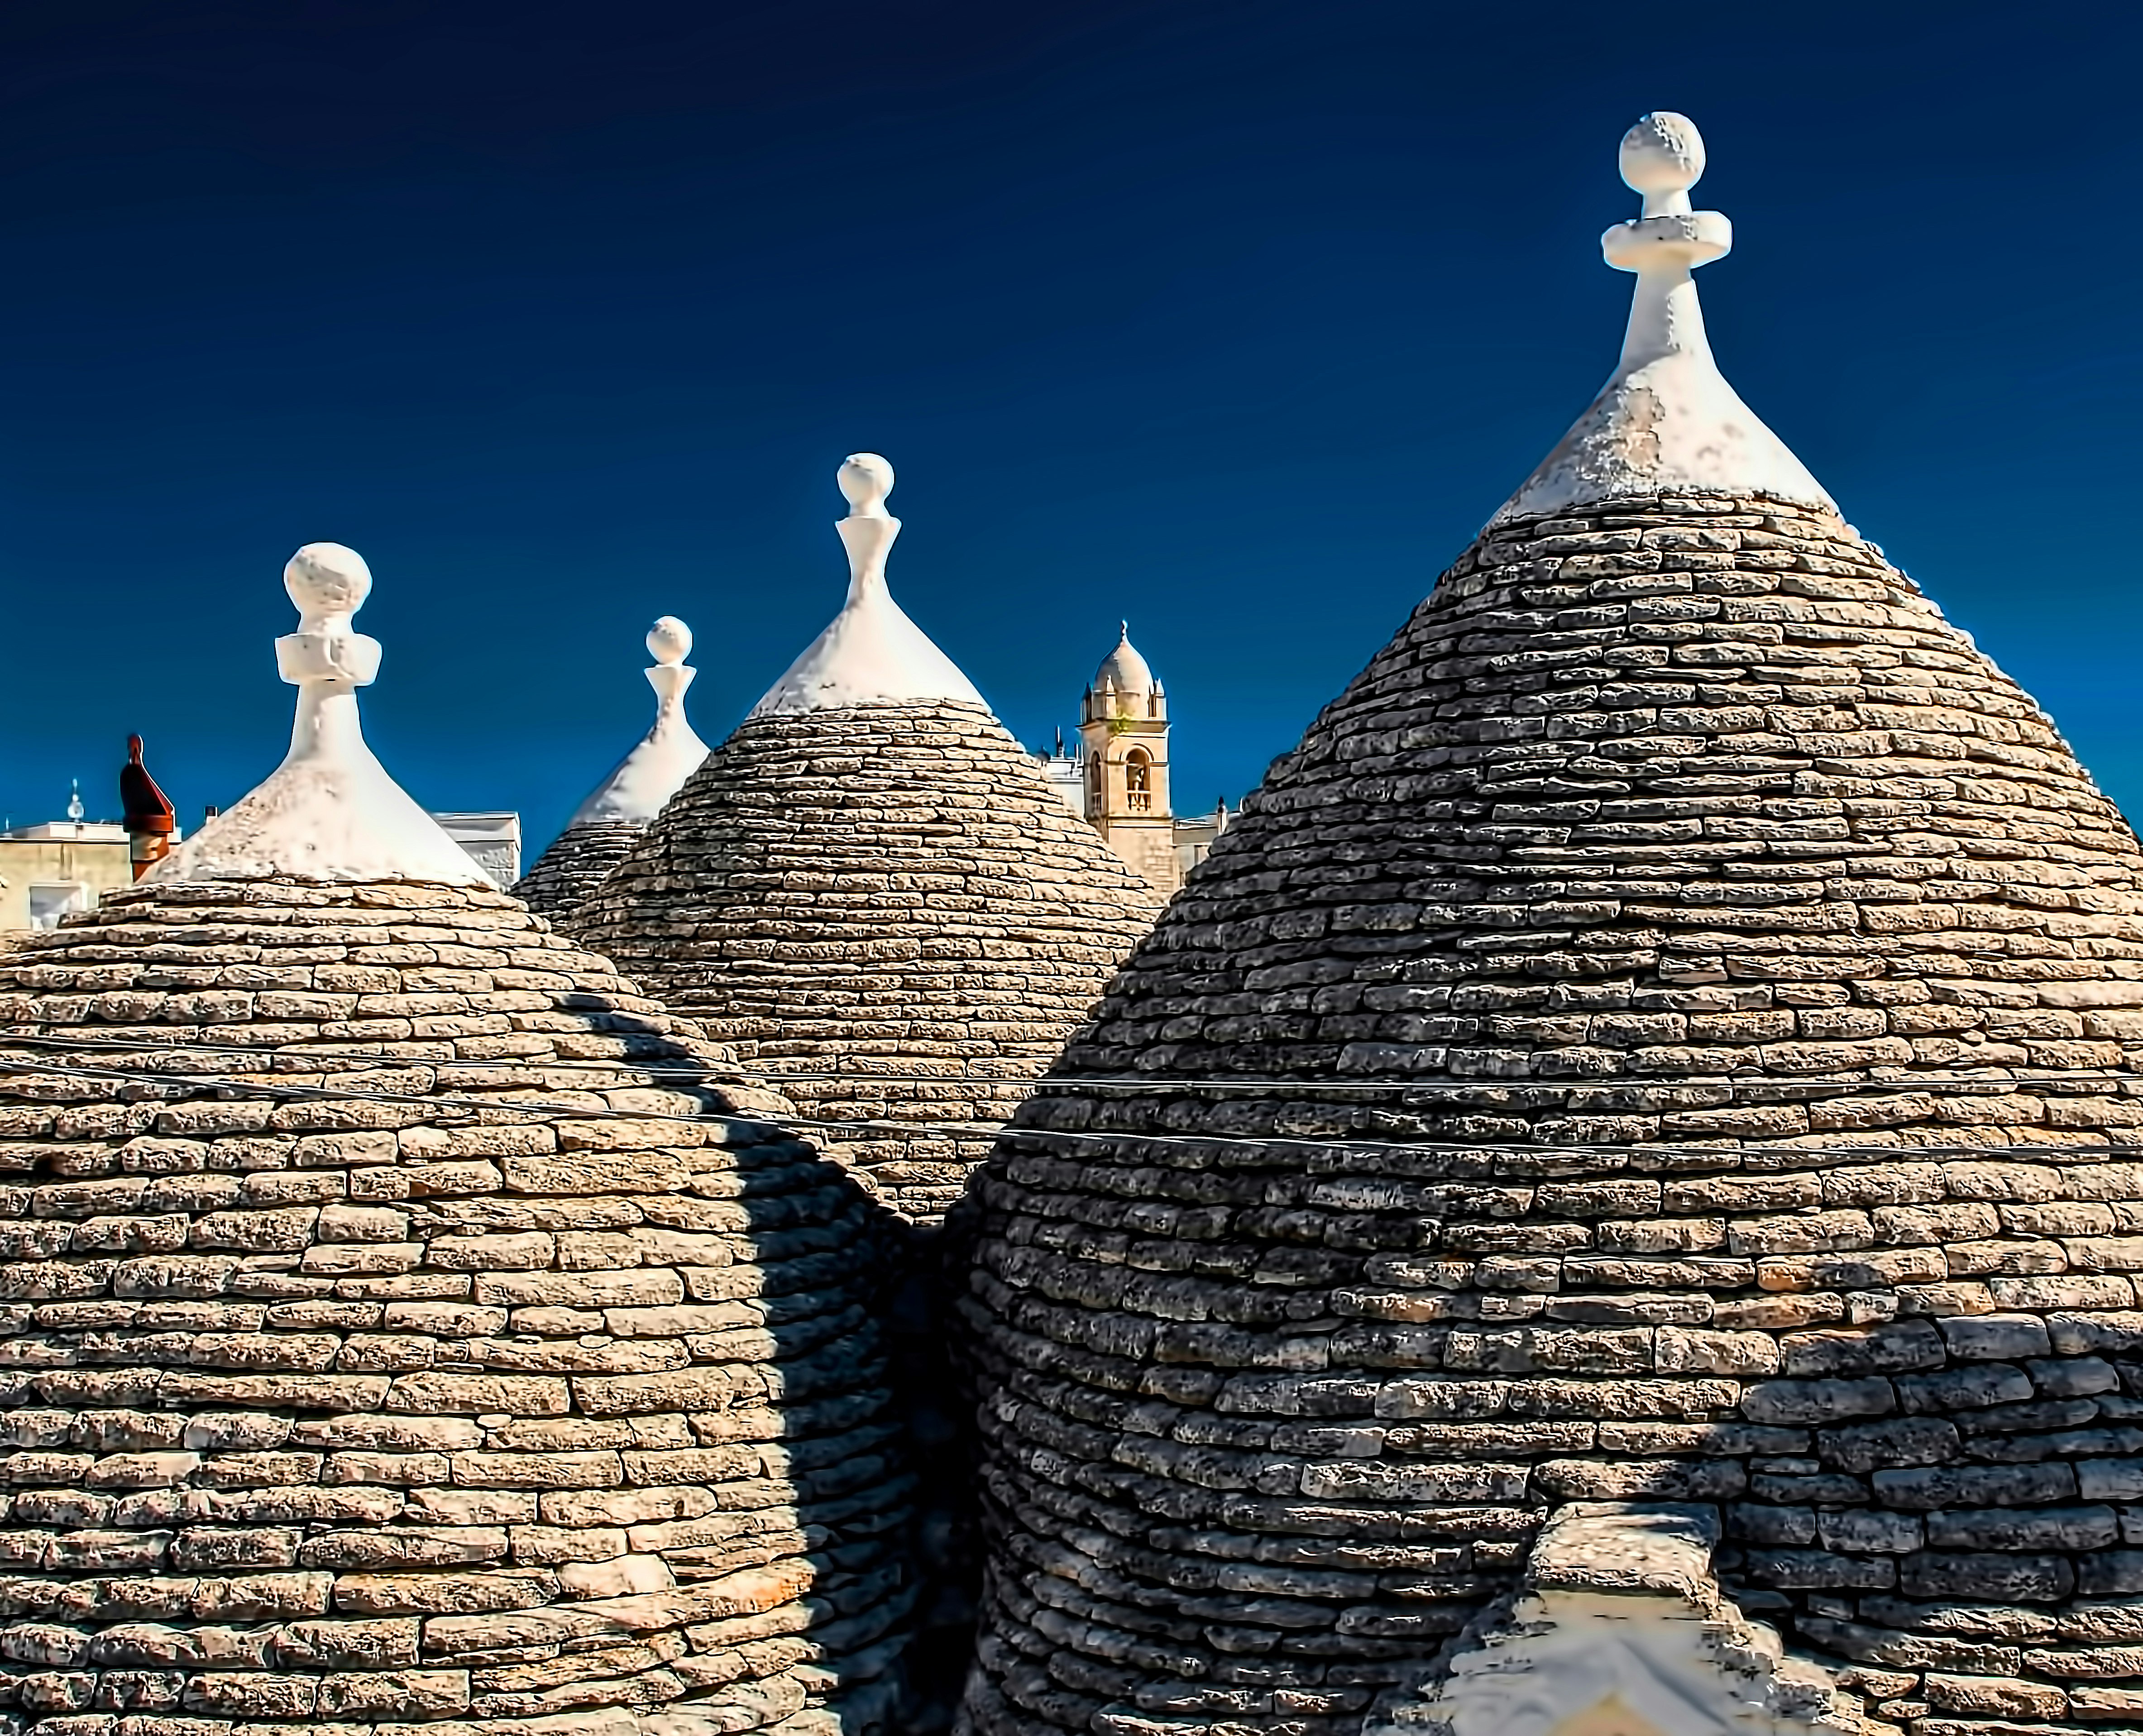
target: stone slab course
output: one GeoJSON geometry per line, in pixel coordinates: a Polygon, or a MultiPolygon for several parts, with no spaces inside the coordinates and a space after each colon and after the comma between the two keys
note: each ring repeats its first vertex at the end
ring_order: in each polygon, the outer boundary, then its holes
{"type": "Polygon", "coordinates": [[[869,1201],[849,1175],[778,1125],[789,1106],[700,1034],[505,897],[481,888],[268,883],[146,885],[0,957],[0,1697],[36,1736],[687,1736],[765,1729],[794,1736],[882,1728],[895,1698],[914,1588],[904,1562],[909,1481],[869,1311],[869,1201]]]}
{"type": "Polygon", "coordinates": [[[612,868],[626,858],[645,825],[641,821],[611,820],[577,823],[559,835],[511,890],[538,914],[558,921],[569,915],[593,893],[612,868]]]}
{"type": "Polygon", "coordinates": [[[885,1209],[884,1234],[893,1278],[884,1310],[898,1393],[920,1456],[924,1632],[913,1659],[919,1732],[948,1728],[968,1666],[978,1557],[972,1432],[957,1372],[948,1364],[939,1224],[1036,1076],[1055,1058],[1159,909],[1158,896],[1066,807],[999,723],[979,704],[957,699],[906,699],[755,713],[695,773],[594,895],[562,922],[779,1083],[824,1151],[852,1168],[885,1209]]]}
{"type": "Polygon", "coordinates": [[[987,1736],[1354,1736],[1370,1707],[1508,1588],[1546,1518],[1570,1501],[1670,1501],[1718,1509],[1721,1583],[1868,1703],[1873,1724],[1933,1736],[2143,1728],[2143,1110],[2134,1065],[2143,1036],[2143,851],[2045,715],[1874,548],[1830,514],[1754,497],[1665,496],[1497,523],[1272,772],[1129,962],[983,1169],[965,1321],[980,1378],[991,1568],[967,1727],[987,1736]]]}
{"type": "Polygon", "coordinates": [[[807,1117],[896,1123],[888,1132],[819,1130],[824,1150],[855,1167],[888,1207],[920,1224],[940,1219],[1032,1080],[1054,1058],[1160,908],[1157,896],[1068,810],[996,720],[977,705],[948,700],[859,705],[751,716],[709,757],[567,927],[779,1083],[807,1117]],[[973,1127],[972,1134],[898,1131],[901,1122],[973,1127]]]}

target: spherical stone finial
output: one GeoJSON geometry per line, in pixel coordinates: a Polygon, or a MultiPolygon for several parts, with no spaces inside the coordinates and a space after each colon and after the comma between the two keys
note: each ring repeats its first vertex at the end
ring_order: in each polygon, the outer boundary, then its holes
{"type": "Polygon", "coordinates": [[[1695,124],[1684,116],[1666,111],[1646,114],[1623,136],[1619,152],[1621,174],[1627,186],[1647,197],[1685,192],[1701,177],[1706,164],[1703,141],[1695,124]]]}
{"type": "Polygon", "coordinates": [[[693,644],[693,636],[688,625],[674,616],[665,616],[655,621],[646,634],[646,643],[649,653],[661,665],[679,665],[690,653],[693,644]]]}
{"type": "Polygon", "coordinates": [[[894,469],[888,460],[876,453],[861,453],[850,455],[841,466],[838,476],[839,485],[851,509],[851,516],[861,517],[885,517],[885,498],[894,485],[894,469]]]}
{"type": "Polygon", "coordinates": [[[374,582],[367,563],[355,551],[337,542],[324,542],[304,545],[286,564],[284,576],[286,591],[307,625],[339,617],[346,620],[364,604],[374,582]]]}

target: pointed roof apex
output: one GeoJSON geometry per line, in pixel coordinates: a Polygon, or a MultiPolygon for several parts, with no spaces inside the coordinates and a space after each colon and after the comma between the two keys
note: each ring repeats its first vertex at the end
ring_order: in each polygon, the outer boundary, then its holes
{"type": "Polygon", "coordinates": [[[1644,200],[1640,217],[1611,227],[1601,238],[1607,264],[1637,275],[1633,304],[1619,365],[1596,401],[1491,522],[1556,512],[1597,500],[1673,492],[1765,496],[1833,512],[1835,504],[1801,462],[1742,401],[1720,373],[1708,343],[1692,271],[1730,250],[1733,228],[1724,215],[1692,210],[1689,192],[1706,166],[1703,142],[1693,122],[1675,113],[1646,114],[1625,136],[1620,150],[1622,177],[1644,200]]]}
{"type": "Polygon", "coordinates": [[[300,614],[299,631],[275,640],[279,671],[299,690],[290,749],[269,779],[177,848],[144,878],[146,882],[243,880],[282,876],[340,883],[403,880],[472,885],[490,884],[470,858],[386,773],[363,738],[355,690],[375,680],[382,653],[379,641],[354,631],[351,619],[369,596],[373,579],[364,559],[344,545],[323,542],[302,547],[285,568],[285,586],[300,614]]]}
{"type": "Polygon", "coordinates": [[[697,672],[683,663],[694,642],[690,628],[679,618],[666,615],[653,624],[646,636],[646,647],[656,663],[644,672],[657,697],[656,715],[649,731],[574,813],[567,826],[617,821],[641,823],[651,821],[706,757],[710,749],[692,729],[685,712],[684,696],[697,672]]]}
{"type": "Polygon", "coordinates": [[[885,499],[895,482],[893,466],[881,456],[869,453],[851,455],[841,466],[837,478],[851,511],[836,527],[849,555],[851,577],[843,610],[753,709],[751,717],[849,708],[860,705],[948,700],[989,709],[971,681],[892,600],[883,572],[888,555],[901,523],[886,512],[885,499]]]}
{"type": "Polygon", "coordinates": [[[1090,686],[1096,692],[1112,690],[1126,693],[1148,693],[1160,690],[1147,660],[1129,641],[1127,622],[1120,622],[1120,642],[1101,662],[1090,686]]]}

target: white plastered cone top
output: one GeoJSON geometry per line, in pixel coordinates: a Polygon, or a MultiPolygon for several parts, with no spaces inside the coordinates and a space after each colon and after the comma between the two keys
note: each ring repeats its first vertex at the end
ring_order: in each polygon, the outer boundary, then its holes
{"type": "Polygon", "coordinates": [[[1606,263],[1638,279],[1619,364],[1592,404],[1490,523],[1548,515],[1601,500],[1690,492],[1769,497],[1835,512],[1834,502],[1794,453],[1742,401],[1720,372],[1710,346],[1692,271],[1730,250],[1733,226],[1720,212],[1692,210],[1689,192],[1705,169],[1704,144],[1693,123],[1678,114],[1646,115],[1623,138],[1620,152],[1622,178],[1644,200],[1640,218],[1611,227],[1601,238],[1606,263]]]}
{"type": "Polygon", "coordinates": [[[888,555],[901,527],[883,504],[895,481],[892,465],[875,453],[850,455],[839,469],[839,482],[851,511],[836,525],[849,560],[850,578],[845,606],[752,710],[751,718],[874,705],[948,701],[990,709],[972,682],[892,599],[884,574],[888,555]]]}
{"type": "Polygon", "coordinates": [[[388,774],[364,739],[356,690],[376,679],[382,653],[379,641],[354,631],[351,619],[370,592],[372,576],[361,556],[340,544],[321,542],[304,546],[285,566],[285,585],[300,616],[299,630],[275,641],[280,674],[299,689],[290,748],[283,762],[266,780],[177,848],[144,878],[165,883],[294,878],[332,882],[413,881],[467,885],[489,884],[469,856],[388,774]]]}
{"type": "Polygon", "coordinates": [[[656,663],[644,672],[657,695],[656,714],[650,730],[573,814],[567,827],[617,822],[641,824],[651,820],[708,754],[708,746],[695,732],[685,713],[684,697],[696,673],[682,660],[690,654],[693,639],[688,626],[676,616],[658,618],[646,636],[647,648],[656,663]]]}

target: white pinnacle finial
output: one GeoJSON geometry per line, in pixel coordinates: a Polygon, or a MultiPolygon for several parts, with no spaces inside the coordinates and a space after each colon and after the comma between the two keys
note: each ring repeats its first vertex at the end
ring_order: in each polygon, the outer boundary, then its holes
{"type": "Polygon", "coordinates": [[[322,542],[301,547],[285,567],[284,585],[300,617],[298,631],[275,640],[279,672],[299,690],[289,753],[270,778],[165,858],[145,878],[157,881],[205,881],[288,877],[345,882],[411,880],[460,884],[489,884],[471,858],[385,772],[364,739],[355,690],[375,680],[382,655],[379,641],[354,631],[352,618],[370,593],[373,576],[361,556],[340,544],[322,542]]]}
{"type": "Polygon", "coordinates": [[[590,823],[627,823],[639,826],[652,819],[705,759],[710,749],[693,730],[684,709],[684,696],[697,674],[682,661],[690,652],[694,636],[683,620],[666,615],[655,622],[646,635],[646,647],[656,663],[644,672],[658,700],[656,718],[649,731],[574,812],[567,828],[590,823]]]}
{"type": "Polygon", "coordinates": [[[835,527],[849,557],[850,580],[845,607],[753,709],[751,717],[807,712],[873,704],[918,703],[945,699],[987,709],[971,682],[891,599],[885,576],[887,557],[902,525],[885,510],[885,499],[895,482],[891,462],[873,453],[849,455],[839,469],[837,482],[851,510],[835,527]]]}
{"type": "Polygon", "coordinates": [[[1719,371],[1707,339],[1692,272],[1732,248],[1732,225],[1722,214],[1693,210],[1688,193],[1706,168],[1704,143],[1694,124],[1681,115],[1662,111],[1646,115],[1623,136],[1619,154],[1622,178],[1643,200],[1641,216],[1609,228],[1601,240],[1606,263],[1638,277],[1618,368],[1591,408],[1492,522],[1552,514],[1592,502],[1680,492],[1769,497],[1835,512],[1834,503],[1791,452],[1739,398],[1719,371]]]}
{"type": "Polygon", "coordinates": [[[895,476],[891,462],[876,453],[864,453],[849,455],[840,467],[836,479],[843,494],[849,504],[851,518],[886,519],[888,516],[884,502],[894,486],[895,476]]]}
{"type": "Polygon", "coordinates": [[[664,616],[657,619],[648,630],[645,641],[649,653],[661,665],[671,666],[681,665],[690,654],[693,645],[693,637],[688,625],[674,616],[664,616]]]}
{"type": "MultiPolygon", "coordinates": [[[[285,681],[301,688],[297,725],[300,733],[325,726],[337,733],[345,721],[323,710],[325,700],[374,681],[382,655],[379,642],[354,631],[352,617],[369,597],[374,582],[368,565],[355,551],[340,544],[324,542],[305,545],[285,564],[284,586],[300,616],[299,631],[276,640],[279,671],[285,681]]],[[[354,702],[347,715],[346,727],[354,733],[359,728],[354,702]]]]}
{"type": "Polygon", "coordinates": [[[299,611],[301,630],[307,632],[352,631],[351,619],[369,597],[374,581],[368,565],[356,551],[338,543],[323,542],[303,546],[285,566],[284,578],[286,591],[299,611]]]}
{"type": "Polygon", "coordinates": [[[885,501],[895,482],[891,463],[876,453],[850,454],[837,472],[837,482],[851,510],[836,526],[849,558],[852,600],[864,588],[885,589],[884,568],[889,551],[901,529],[901,522],[887,512],[885,501]]]}
{"type": "Polygon", "coordinates": [[[1643,217],[1688,214],[1691,209],[1687,193],[1705,172],[1705,154],[1700,135],[1687,117],[1668,111],[1646,115],[1626,133],[1620,147],[1620,168],[1625,184],[1644,196],[1643,217]]]}

